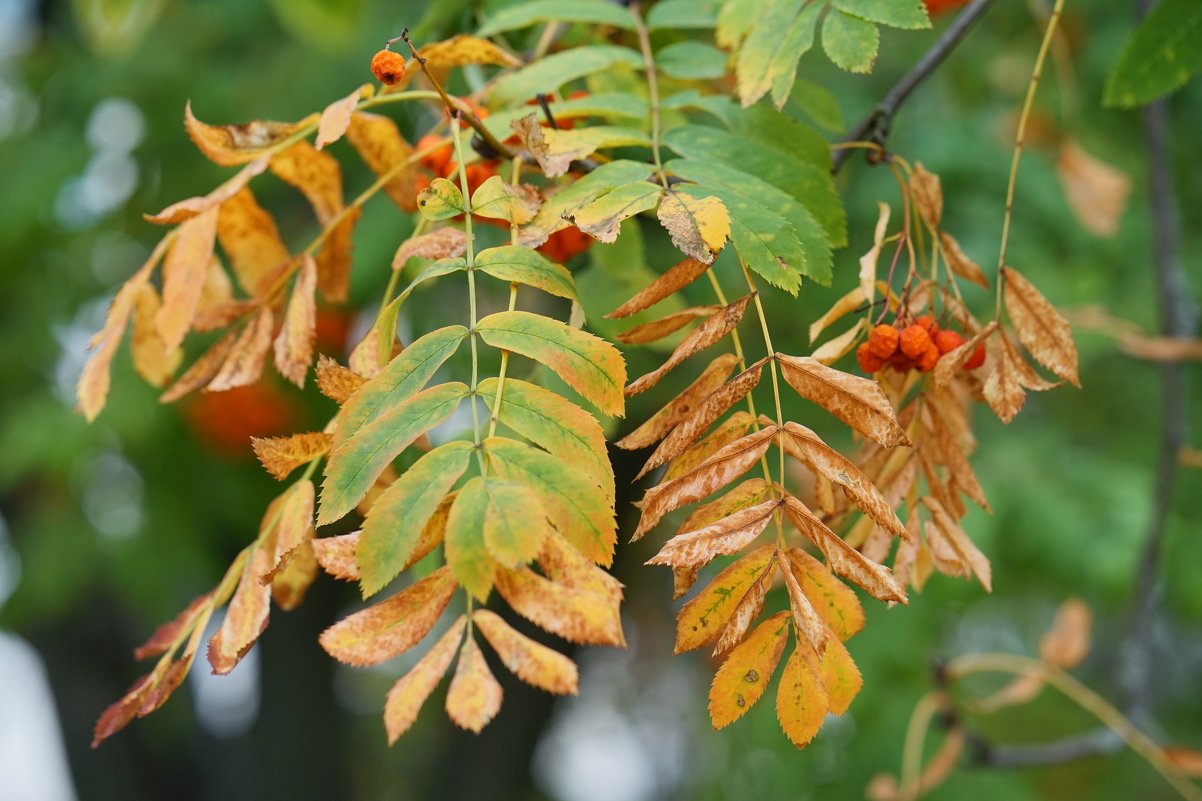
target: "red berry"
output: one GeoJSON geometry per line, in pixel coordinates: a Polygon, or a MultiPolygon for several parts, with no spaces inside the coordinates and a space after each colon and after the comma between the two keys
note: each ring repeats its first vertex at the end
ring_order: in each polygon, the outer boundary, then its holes
{"type": "Polygon", "coordinates": [[[917,323],[909,326],[901,332],[899,339],[899,349],[907,358],[919,360],[932,344],[931,338],[926,329],[917,323]]]}
{"type": "Polygon", "coordinates": [[[386,85],[395,85],[403,79],[405,72],[405,58],[399,54],[388,50],[381,50],[374,55],[371,61],[371,71],[380,82],[386,85]]]}
{"type": "Polygon", "coordinates": [[[985,361],[986,357],[986,350],[984,344],[979,344],[973,353],[965,363],[964,367],[969,370],[973,370],[980,367],[985,361]]]}
{"type": "Polygon", "coordinates": [[[857,362],[864,373],[871,375],[882,369],[885,361],[873,353],[868,342],[861,343],[856,351],[857,362]]]}
{"type": "Polygon", "coordinates": [[[898,345],[899,335],[897,329],[887,324],[880,324],[873,328],[867,343],[871,353],[882,360],[889,359],[895,352],[898,345]]]}
{"type": "Polygon", "coordinates": [[[934,342],[938,349],[940,354],[945,354],[958,347],[964,342],[963,338],[958,332],[950,330],[941,330],[934,336],[934,342]]]}

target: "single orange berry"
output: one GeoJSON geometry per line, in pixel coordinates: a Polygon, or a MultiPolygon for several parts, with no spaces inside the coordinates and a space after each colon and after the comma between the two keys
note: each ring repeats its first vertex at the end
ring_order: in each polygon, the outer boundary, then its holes
{"type": "Polygon", "coordinates": [[[932,339],[939,332],[940,328],[934,318],[929,315],[923,315],[915,320],[914,324],[925,330],[932,339]]]}
{"type": "Polygon", "coordinates": [[[965,369],[972,370],[979,368],[985,362],[986,356],[986,350],[984,344],[979,344],[964,365],[965,369]]]}
{"type": "Polygon", "coordinates": [[[553,262],[562,264],[590,248],[594,240],[588,235],[574,227],[567,227],[551,234],[547,241],[538,248],[539,252],[553,262]]]}
{"type": "Polygon", "coordinates": [[[453,146],[448,142],[443,142],[442,138],[434,134],[426,134],[418,140],[416,148],[419,152],[434,147],[439,147],[421,158],[421,164],[436,175],[441,176],[445,175],[446,169],[453,155],[453,146]]]}
{"type": "Polygon", "coordinates": [[[856,359],[862,371],[867,374],[871,375],[882,369],[885,361],[873,353],[868,342],[864,342],[857,347],[856,354],[856,359]]]}
{"type": "Polygon", "coordinates": [[[902,331],[899,337],[899,350],[911,359],[919,359],[932,344],[931,337],[923,327],[917,324],[912,324],[902,331]]]}
{"type": "Polygon", "coordinates": [[[917,368],[924,373],[929,372],[934,369],[941,355],[938,347],[933,342],[917,361],[917,368]]]}
{"type": "Polygon", "coordinates": [[[871,352],[880,359],[889,359],[895,352],[898,346],[899,336],[897,329],[887,324],[881,324],[874,327],[871,332],[867,343],[871,352]]]}
{"type": "Polygon", "coordinates": [[[371,71],[380,82],[386,85],[395,85],[403,79],[405,72],[405,58],[399,54],[388,50],[380,50],[373,57],[371,61],[371,71]]]}
{"type": "Polygon", "coordinates": [[[934,342],[941,354],[947,353],[963,344],[963,338],[958,332],[950,330],[941,330],[934,336],[934,342]]]}

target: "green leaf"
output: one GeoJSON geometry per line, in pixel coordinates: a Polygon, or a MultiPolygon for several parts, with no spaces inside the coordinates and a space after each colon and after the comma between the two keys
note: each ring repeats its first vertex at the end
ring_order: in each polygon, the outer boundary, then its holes
{"type": "Polygon", "coordinates": [[[612,243],[616,240],[621,222],[642,212],[655,208],[658,204],[663,190],[660,185],[646,181],[639,181],[619,187],[571,213],[569,217],[578,228],[602,242],[612,243]]]}
{"type": "Polygon", "coordinates": [[[751,30],[763,9],[761,0],[725,0],[719,11],[716,23],[715,40],[719,46],[730,49],[735,49],[751,30]]]}
{"type": "Polygon", "coordinates": [[[856,73],[867,73],[871,71],[879,47],[879,32],[874,24],[836,10],[826,16],[822,31],[822,45],[833,63],[845,70],[856,73]]]}
{"type": "MultiPolygon", "coordinates": [[[[552,391],[518,379],[507,378],[504,383],[498,417],[499,422],[566,462],[579,467],[604,491],[607,498],[613,499],[615,490],[613,469],[608,457],[603,431],[595,418],[583,409],[552,391]]],[[[491,410],[494,406],[498,382],[495,377],[480,383],[477,392],[491,410]]]]}
{"type": "Polygon", "coordinates": [[[840,106],[833,92],[817,84],[801,78],[796,78],[791,94],[791,100],[817,125],[830,132],[843,132],[846,127],[840,106]]]}
{"type": "Polygon", "coordinates": [[[431,279],[467,269],[466,259],[461,256],[459,257],[439,259],[426,267],[407,285],[394,302],[403,303],[417,286],[431,279]]]}
{"type": "Polygon", "coordinates": [[[366,494],[385,467],[419,436],[447,419],[469,393],[469,387],[459,382],[451,382],[426,389],[390,408],[333,449],[327,462],[317,525],[324,525],[339,519],[353,509],[366,494]]]}
{"type": "Polygon", "coordinates": [[[626,379],[625,365],[619,352],[607,342],[556,320],[528,312],[510,311],[493,314],[479,321],[477,331],[483,340],[491,346],[518,353],[550,368],[570,386],[607,415],[621,416],[624,409],[623,389],[626,379]]]}
{"type": "Polygon", "coordinates": [[[483,538],[485,546],[495,561],[509,568],[516,568],[528,563],[538,555],[547,537],[553,534],[538,494],[527,485],[489,478],[484,481],[487,504],[483,530],[483,538]]]}
{"type": "Polygon", "coordinates": [[[739,49],[736,64],[738,95],[742,105],[749,106],[768,92],[778,75],[787,72],[790,82],[796,70],[797,61],[808,46],[807,38],[812,41],[812,30],[822,6],[818,3],[806,4],[806,0],[768,0],[754,15],[755,22],[739,49]]]}
{"type": "Polygon", "coordinates": [[[671,77],[685,80],[698,79],[715,79],[723,76],[726,71],[727,54],[709,44],[692,41],[683,41],[664,46],[655,56],[656,65],[663,74],[671,77]]]}
{"type": "Polygon", "coordinates": [[[448,179],[439,177],[433,180],[429,186],[418,194],[417,203],[422,216],[429,220],[436,221],[454,217],[465,212],[464,199],[458,187],[448,179]]]}
{"type": "Polygon", "coordinates": [[[633,69],[640,69],[644,66],[641,54],[629,48],[612,45],[588,45],[574,48],[550,55],[515,71],[501,76],[493,84],[489,97],[491,103],[503,105],[523,102],[539,93],[549,94],[570,81],[622,64],[633,69]]]}
{"type": "Polygon", "coordinates": [[[922,0],[832,0],[831,7],[860,19],[897,28],[910,29],[923,29],[932,27],[929,16],[922,0]]]}
{"type": "Polygon", "coordinates": [[[471,442],[455,441],[439,447],[422,456],[378,497],[368,512],[356,550],[356,559],[359,565],[361,590],[365,598],[379,591],[397,575],[409,561],[426,525],[442,500],[466,471],[474,446],[471,442]]]}
{"type": "Polygon", "coordinates": [[[1150,102],[1174,91],[1183,85],[1202,68],[1202,4],[1195,0],[1161,0],[1128,38],[1106,81],[1103,101],[1105,106],[1128,108],[1150,102]]]}
{"type": "Polygon", "coordinates": [[[384,368],[393,355],[393,347],[396,340],[396,330],[400,307],[403,301],[403,297],[398,297],[386,305],[378,315],[373,325],[372,331],[376,339],[377,368],[384,368]]]}
{"type": "Polygon", "coordinates": [[[454,325],[429,332],[412,343],[380,372],[355,392],[342,409],[335,437],[336,446],[387,411],[410,397],[425,386],[437,370],[456,350],[468,332],[464,326],[454,325]]]}
{"type": "Polygon", "coordinates": [[[568,3],[561,0],[535,0],[530,2],[505,8],[490,16],[476,34],[483,38],[505,31],[518,29],[541,23],[556,22],[591,23],[630,29],[635,28],[635,21],[629,10],[608,0],[572,0],[568,3]]]}
{"type": "Polygon", "coordinates": [[[546,200],[532,222],[521,230],[519,243],[535,247],[542,244],[550,234],[567,226],[565,218],[602,195],[624,185],[647,178],[653,170],[649,164],[625,160],[617,160],[601,165],[590,173],[569,183],[546,200]]]}
{"type": "Polygon", "coordinates": [[[526,247],[510,245],[487,249],[476,255],[475,268],[500,280],[528,285],[542,290],[558,297],[574,300],[578,299],[571,273],[561,265],[553,263],[536,251],[526,247]]]}
{"type": "Polygon", "coordinates": [[[664,144],[676,152],[693,160],[720,163],[761,179],[793,197],[821,224],[832,244],[838,247],[847,243],[846,219],[842,202],[836,190],[828,167],[797,160],[792,154],[773,145],[769,146],[708,126],[683,126],[671,130],[664,137],[664,144]]]}
{"type": "MultiPolygon", "coordinates": [[[[646,98],[622,92],[601,93],[590,93],[581,97],[550,101],[550,107],[557,122],[562,125],[565,121],[586,117],[599,117],[609,119],[643,121],[647,117],[648,108],[646,98]]],[[[499,138],[507,138],[511,133],[510,122],[531,113],[530,107],[524,105],[515,108],[499,110],[491,113],[484,123],[487,129],[499,138]]]]}
{"type": "Polygon", "coordinates": [[[712,28],[717,24],[718,9],[721,4],[720,0],[661,0],[651,7],[646,17],[646,24],[649,30],[666,29],[682,30],[687,29],[712,28]]]}
{"type": "Polygon", "coordinates": [[[814,129],[791,118],[769,105],[757,104],[747,108],[741,108],[728,97],[715,95],[703,96],[695,94],[672,100],[682,107],[699,109],[716,117],[733,132],[746,139],[767,145],[796,159],[813,164],[825,170],[830,170],[831,160],[829,143],[814,129]]]}
{"type": "Polygon", "coordinates": [[[770,66],[771,97],[776,108],[781,109],[788,100],[797,75],[797,70],[801,57],[812,48],[814,40],[814,32],[820,5],[815,2],[802,11],[782,39],[780,47],[770,66]]]}
{"type": "Polygon", "coordinates": [[[542,502],[543,508],[555,528],[578,550],[592,561],[607,566],[611,564],[616,540],[616,525],[611,502],[584,470],[544,451],[509,438],[491,437],[483,444],[490,463],[502,479],[524,484],[534,490],[542,502]]]}
{"type": "Polygon", "coordinates": [[[472,195],[471,204],[473,215],[492,219],[498,219],[515,224],[524,224],[530,221],[536,213],[541,202],[536,190],[527,185],[515,186],[498,175],[493,175],[483,182],[472,195]]]}
{"type": "Polygon", "coordinates": [[[472,596],[482,603],[486,601],[491,590],[495,575],[495,566],[484,543],[484,531],[488,502],[483,479],[478,476],[469,480],[458,492],[448,515],[444,547],[446,561],[458,583],[472,596]]]}

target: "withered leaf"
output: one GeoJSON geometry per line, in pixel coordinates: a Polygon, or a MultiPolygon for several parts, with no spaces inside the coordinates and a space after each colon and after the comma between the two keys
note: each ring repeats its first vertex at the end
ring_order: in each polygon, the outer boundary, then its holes
{"type": "Polygon", "coordinates": [[[722,310],[722,306],[710,305],[711,306],[690,307],[649,322],[638,325],[617,335],[616,340],[628,345],[638,345],[650,343],[672,334],[697,319],[711,317],[722,310]]]}
{"type": "Polygon", "coordinates": [[[778,499],[770,499],[745,509],[734,512],[704,527],[678,534],[669,540],[646,564],[669,565],[675,567],[695,567],[702,566],[719,556],[736,553],[757,537],[766,527],[781,504],[778,499]]]}
{"type": "Polygon", "coordinates": [[[329,627],[319,637],[320,644],[333,657],[344,663],[359,666],[375,665],[388,660],[409,649],[423,639],[437,621],[457,588],[449,567],[445,566],[387,599],[349,616],[329,627]]]}
{"type": "Polygon", "coordinates": [[[670,463],[661,479],[661,484],[687,474],[718,451],[742,437],[755,421],[748,411],[741,410],[732,414],[707,435],[687,449],[670,463]]]}
{"type": "Polygon", "coordinates": [[[1132,186],[1129,178],[1119,170],[1099,160],[1083,149],[1078,141],[1070,137],[1062,142],[1056,163],[1056,170],[1070,207],[1077,219],[1087,230],[1101,237],[1113,237],[1117,231],[1119,222],[1126,207],[1132,186]]]}
{"type": "Polygon", "coordinates": [[[764,500],[772,491],[772,486],[765,479],[757,477],[746,480],[716,500],[698,507],[686,518],[677,530],[678,534],[704,528],[733,513],[750,508],[764,500]]]}
{"type": "Polygon", "coordinates": [[[172,402],[207,384],[217,372],[229,354],[238,336],[237,332],[232,331],[216,342],[195,362],[160,396],[160,403],[172,402]]]}
{"type": "Polygon", "coordinates": [[[316,149],[320,150],[342,138],[350,124],[352,115],[361,96],[369,96],[373,88],[369,83],[357,88],[347,96],[331,103],[322,111],[319,120],[315,144],[316,149]]]}
{"type": "Polygon", "coordinates": [[[384,718],[389,744],[394,744],[398,738],[408,730],[416,720],[421,708],[449,668],[461,643],[467,619],[461,615],[409,672],[395,683],[388,694],[384,709],[384,718]]]}
{"type": "Polygon", "coordinates": [[[987,289],[989,288],[989,283],[982,269],[977,263],[967,256],[956,239],[952,235],[941,231],[940,236],[941,249],[945,260],[952,272],[970,282],[987,289]]]}
{"type": "Polygon", "coordinates": [[[274,342],[275,365],[282,375],[297,386],[303,388],[305,377],[312,359],[316,327],[316,297],[317,267],[312,257],[305,256],[292,289],[283,324],[274,342]]]}
{"type": "Polygon", "coordinates": [[[371,170],[380,178],[387,177],[383,192],[403,210],[410,213],[416,210],[416,203],[418,170],[413,148],[401,135],[394,121],[387,116],[358,112],[353,114],[346,135],[348,141],[371,170]]]}
{"type": "MultiPolygon", "coordinates": [[[[241,573],[237,587],[229,604],[222,624],[209,642],[208,659],[215,673],[227,675],[250,649],[268,625],[271,588],[260,583],[259,577],[270,572],[274,564],[274,551],[269,537],[264,537],[252,547],[241,573]]],[[[265,528],[278,507],[278,499],[268,509],[263,522],[265,528]]]]}
{"type": "Polygon", "coordinates": [[[576,695],[578,691],[578,671],[572,660],[548,647],[534,641],[514,629],[497,614],[488,610],[480,609],[473,613],[473,621],[509,670],[528,684],[557,695],[576,695]]]}
{"type": "Polygon", "coordinates": [[[148,640],[134,650],[135,659],[141,660],[160,655],[168,651],[184,633],[192,629],[202,610],[207,605],[211,606],[212,592],[208,592],[196,598],[173,619],[159,626],[148,640]]]}
{"type": "Polygon", "coordinates": [[[732,650],[715,675],[709,693],[709,713],[714,729],[721,729],[738,719],[759,700],[776,670],[788,639],[788,625],[787,614],[782,612],[772,616],[756,627],[750,635],[732,650]]]}
{"type": "Polygon", "coordinates": [[[775,545],[763,545],[745,554],[718,574],[708,586],[682,607],[677,616],[677,629],[675,653],[683,653],[701,647],[717,638],[734,613],[741,600],[764,575],[775,557],[775,545]]]}
{"type": "Polygon", "coordinates": [[[932,372],[934,383],[939,387],[947,387],[973,354],[978,346],[984,343],[997,328],[997,321],[991,321],[976,334],[951,351],[941,356],[932,372]]]}
{"type": "Polygon", "coordinates": [[[692,355],[711,346],[726,336],[741,320],[748,304],[753,296],[748,295],[725,307],[722,311],[707,319],[683,339],[663,365],[630,383],[625,390],[626,396],[632,396],[653,387],[669,372],[692,355]]]}
{"type": "Polygon", "coordinates": [[[767,593],[772,589],[775,576],[774,566],[772,561],[744,593],[715,640],[712,655],[716,658],[720,658],[741,642],[746,636],[748,630],[762,612],[767,593]]]}
{"type": "Polygon", "coordinates": [[[358,580],[359,570],[356,554],[358,542],[361,536],[361,531],[356,531],[348,534],[314,539],[312,545],[317,561],[324,571],[335,578],[346,580],[358,580]]]}
{"type": "Polygon", "coordinates": [[[891,210],[887,203],[878,202],[879,209],[878,220],[875,227],[872,247],[860,258],[859,287],[866,300],[871,303],[874,299],[878,263],[883,246],[891,214],[891,210]]]}
{"type": "Polygon", "coordinates": [[[462,728],[478,733],[494,718],[502,705],[503,689],[491,672],[479,647],[469,635],[461,647],[455,673],[450,684],[446,700],[446,708],[449,716],[454,723],[462,728]]]}
{"type": "Polygon", "coordinates": [[[623,318],[647,309],[690,284],[709,269],[709,263],[686,257],[657,278],[648,286],[606,316],[610,319],[623,318]]]}
{"type": "Polygon", "coordinates": [[[463,231],[454,227],[448,226],[405,240],[398,248],[392,262],[392,270],[402,270],[409,259],[416,257],[436,260],[440,259],[461,257],[466,252],[467,238],[463,231]]]}
{"type": "Polygon", "coordinates": [[[712,263],[715,256],[722,248],[730,234],[731,228],[730,216],[725,206],[719,198],[712,196],[700,198],[680,193],[669,189],[659,206],[657,213],[658,218],[671,237],[673,244],[686,256],[706,264],[712,263]]]}
{"type": "Polygon", "coordinates": [[[155,318],[160,305],[158,294],[150,283],[139,285],[134,299],[133,322],[131,340],[131,351],[135,369],[151,386],[162,387],[167,383],[181,362],[183,355],[181,349],[168,350],[161,339],[155,324],[155,318]]]}
{"type": "Polygon", "coordinates": [[[1079,598],[1070,598],[1061,605],[1050,628],[1040,639],[1039,650],[1041,658],[1047,663],[1062,669],[1070,669],[1078,665],[1088,655],[1091,645],[1092,615],[1088,606],[1079,598]]]}
{"type": "Polygon", "coordinates": [[[887,447],[911,444],[905,432],[898,422],[893,407],[877,382],[871,379],[855,376],[829,367],[810,357],[796,357],[777,353],[775,357],[781,366],[783,377],[802,397],[819,405],[858,432],[887,447]]]}
{"type": "Polygon", "coordinates": [[[267,572],[260,574],[260,583],[269,584],[284,571],[292,557],[314,537],[313,514],[315,495],[313,483],[308,478],[297,482],[279,497],[273,525],[274,552],[272,566],[267,572]]]}
{"type": "Polygon", "coordinates": [[[245,165],[233,178],[229,179],[208,195],[189,198],[172,204],[156,214],[144,214],[143,218],[148,222],[161,225],[180,223],[215,209],[239,193],[252,179],[268,168],[268,157],[264,156],[245,165]]]}
{"type": "Polygon", "coordinates": [[[799,640],[793,652],[786,662],[778,690],[776,706],[778,721],[787,737],[798,747],[803,747],[816,735],[829,709],[829,704],[817,656],[807,641],[799,640]]]}
{"type": "Polygon", "coordinates": [[[181,224],[172,247],[165,256],[163,268],[163,294],[162,303],[155,317],[156,325],[165,348],[170,351],[179,347],[191,325],[203,291],[215,243],[218,211],[215,207],[181,224]]]}
{"type": "Polygon", "coordinates": [[[332,440],[332,435],[324,432],[312,432],[273,438],[251,438],[252,447],[257,457],[269,474],[282,482],[294,469],[328,453],[332,440]]]}
{"type": "Polygon", "coordinates": [[[361,215],[361,207],[356,206],[344,210],[331,225],[323,243],[316,255],[317,273],[317,282],[323,296],[332,303],[340,303],[345,301],[349,290],[352,244],[352,234],[361,215]]]}
{"type": "Polygon", "coordinates": [[[943,208],[943,196],[939,177],[925,169],[921,162],[916,162],[910,177],[908,184],[911,196],[921,215],[931,227],[937,229],[941,220],[943,208]]]}
{"type": "Polygon", "coordinates": [[[621,627],[617,600],[603,590],[587,587],[575,587],[542,577],[525,567],[515,570],[499,566],[495,579],[495,588],[513,610],[540,627],[569,641],[578,643],[623,646],[625,642],[621,627]]]}
{"type": "Polygon", "coordinates": [[[723,384],[738,362],[735,354],[727,353],[716,357],[696,380],[628,435],[615,443],[620,448],[631,450],[647,447],[661,439],[675,426],[691,417],[698,406],[708,395],[723,384]]]}
{"type": "Polygon", "coordinates": [[[252,320],[248,321],[231,345],[228,353],[217,372],[205,389],[212,391],[221,391],[251,384],[257,381],[261,375],[266,356],[271,347],[273,322],[270,307],[262,307],[252,320]]]}
{"type": "Polygon", "coordinates": [[[868,322],[861,317],[851,328],[826,342],[812,352],[812,358],[823,364],[829,365],[839,360],[849,352],[856,343],[862,331],[868,329],[868,322]]]}
{"type": "Polygon", "coordinates": [[[327,356],[320,354],[315,371],[318,389],[327,397],[342,405],[361,387],[366,383],[367,379],[361,376],[327,356]]]}
{"type": "Polygon", "coordinates": [[[810,599],[817,613],[840,640],[847,640],[863,628],[865,621],[864,609],[854,591],[837,578],[826,566],[799,548],[791,548],[788,552],[789,567],[806,596],[810,599]]]}
{"type": "Polygon", "coordinates": [[[1020,341],[1038,362],[1058,376],[1079,387],[1078,368],[1078,356],[1070,325],[1054,306],[1019,272],[1009,267],[1002,267],[1003,293],[1006,310],[1014,324],[1020,341]]]}
{"type": "Polygon", "coordinates": [[[194,115],[189,101],[185,109],[185,129],[194,143],[207,158],[220,166],[233,166],[252,161],[273,146],[279,144],[299,127],[307,122],[289,123],[270,121],[255,121],[239,125],[209,125],[198,120],[194,115]]]}
{"type": "Polygon", "coordinates": [[[282,240],[272,215],[260,206],[250,188],[246,187],[221,204],[218,215],[217,236],[222,248],[228,256],[234,272],[241,286],[253,295],[260,292],[265,277],[290,260],[289,252],[282,240]]]}
{"type": "Polygon", "coordinates": [[[937,559],[941,548],[945,556],[950,550],[962,566],[965,575],[974,574],[988,593],[991,591],[991,568],[988,560],[975,545],[947,510],[933,497],[925,496],[921,500],[931,513],[933,525],[927,528],[928,541],[937,559]],[[932,533],[936,535],[936,542],[930,542],[932,533]]]}
{"type": "Polygon", "coordinates": [[[829,639],[829,630],[824,621],[802,589],[790,565],[787,557],[778,551],[777,558],[780,572],[783,578],[789,599],[790,610],[795,629],[799,635],[803,635],[815,652],[820,656],[824,653],[829,639]]]}
{"type": "Polygon", "coordinates": [[[812,324],[809,329],[809,338],[811,342],[815,341],[828,326],[837,321],[847,314],[854,311],[867,302],[863,287],[857,286],[843,296],[829,309],[812,324]]]}

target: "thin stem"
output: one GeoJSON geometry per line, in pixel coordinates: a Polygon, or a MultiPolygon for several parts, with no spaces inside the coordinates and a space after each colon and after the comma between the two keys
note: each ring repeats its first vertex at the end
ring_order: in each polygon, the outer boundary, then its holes
{"type": "Polygon", "coordinates": [[[997,300],[997,317],[1000,321],[1004,274],[1000,271],[1004,267],[1011,226],[1013,207],[1018,171],[1022,153],[1026,129],[1042,72],[1064,5],[1064,0],[1056,0],[1049,19],[1033,70],[1031,79],[1019,120],[1008,183],[1003,221],[1003,227],[998,261],[997,300]]]}
{"type": "Polygon", "coordinates": [[[1151,764],[1182,797],[1194,801],[1202,801],[1202,794],[1165,755],[1163,750],[1149,737],[1141,731],[1120,711],[1102,697],[1065,672],[1040,660],[1009,654],[972,654],[957,658],[947,666],[946,674],[949,679],[958,680],[972,674],[989,672],[1021,675],[1034,670],[1039,670],[1049,685],[1055,688],[1114,732],[1134,751],[1151,764]]]}
{"type": "MultiPolygon", "coordinates": [[[[488,437],[494,436],[499,420],[499,412],[503,396],[510,354],[509,350],[502,350],[499,370],[496,395],[490,415],[488,437]]],[[[518,157],[513,160],[513,169],[511,182],[514,186],[519,185],[522,165],[522,159],[518,157]]],[[[516,303],[519,283],[511,282],[510,287],[508,310],[512,312],[516,307],[516,303]]],[[[519,228],[517,224],[511,222],[510,233],[512,246],[518,244],[519,228]]]]}
{"type": "Polygon", "coordinates": [[[466,241],[466,266],[469,300],[469,332],[471,356],[471,374],[469,398],[471,405],[473,428],[473,441],[482,476],[486,473],[486,464],[482,451],[482,442],[477,399],[479,379],[477,316],[477,304],[474,259],[475,250],[470,193],[464,162],[460,128],[457,112],[452,112],[451,130],[464,205],[464,214],[466,241]]]}
{"type": "MultiPolygon", "coordinates": [[[[880,146],[878,154],[883,155],[883,148],[893,117],[915,88],[931,75],[939,65],[964,37],[968,31],[988,9],[993,0],[973,0],[915,65],[886,95],[870,114],[851,130],[845,139],[845,143],[868,141],[880,146]]],[[[838,172],[850,154],[847,149],[836,149],[832,161],[832,172],[838,172]]]]}
{"type": "Polygon", "coordinates": [[[650,43],[649,33],[641,13],[641,2],[632,2],[629,7],[634,19],[640,46],[645,65],[648,87],[651,124],[651,146],[654,164],[659,181],[666,190],[670,186],[664,169],[660,149],[661,128],[660,105],[656,67],[650,43]]]}
{"type": "Polygon", "coordinates": [[[934,715],[946,706],[946,695],[938,691],[932,691],[924,695],[915,706],[908,724],[904,742],[902,768],[899,780],[900,788],[899,798],[903,801],[911,801],[916,798],[920,789],[918,785],[922,770],[922,761],[925,739],[934,715]]]}
{"type": "MultiPolygon", "coordinates": [[[[392,299],[404,268],[403,263],[392,269],[390,277],[381,301],[380,308],[377,314],[377,319],[383,314],[392,299]]],[[[427,219],[420,216],[410,236],[411,239],[422,235],[427,224],[427,219]]]]}

